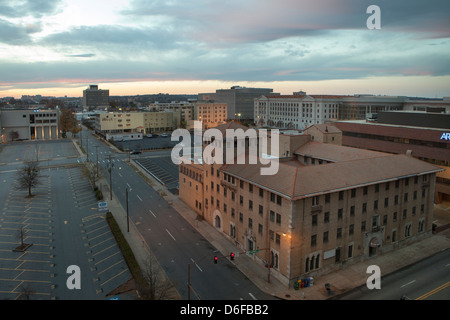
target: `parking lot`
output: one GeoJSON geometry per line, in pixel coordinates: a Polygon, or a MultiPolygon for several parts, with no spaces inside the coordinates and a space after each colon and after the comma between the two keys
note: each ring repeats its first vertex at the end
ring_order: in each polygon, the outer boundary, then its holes
{"type": "Polygon", "coordinates": [[[143,157],[132,159],[140,166],[161,183],[164,184],[169,191],[174,192],[178,189],[179,177],[178,169],[178,165],[174,164],[170,156],[163,157],[143,157]]]}
{"type": "MultiPolygon", "coordinates": [[[[29,198],[26,191],[14,189],[16,174],[15,170],[8,169],[0,172],[0,299],[5,300],[25,299],[38,300],[63,299],[108,299],[107,294],[119,287],[131,278],[131,274],[126,264],[104,217],[106,213],[98,211],[98,203],[91,185],[78,166],[41,168],[41,184],[32,190],[34,196],[29,198]],[[66,284],[69,275],[66,271],[70,265],[78,265],[81,271],[81,290],[70,290],[66,284]],[[23,242],[32,245],[24,251],[15,251],[21,244],[20,230],[24,230],[23,242]]],[[[18,157],[17,152],[22,152],[24,144],[20,144],[14,155],[14,143],[8,146],[12,157],[18,157]]],[[[64,145],[68,152],[61,152],[61,157],[72,153],[68,145],[64,145]]],[[[56,150],[49,150],[49,154],[53,154],[56,150]]],[[[54,143],[55,148],[62,148],[54,143]]]]}

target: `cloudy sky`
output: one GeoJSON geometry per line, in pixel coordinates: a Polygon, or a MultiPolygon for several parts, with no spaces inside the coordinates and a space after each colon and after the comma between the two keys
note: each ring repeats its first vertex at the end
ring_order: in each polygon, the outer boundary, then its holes
{"type": "Polygon", "coordinates": [[[446,0],[275,0],[9,0],[0,0],[0,96],[19,96],[26,94],[81,96],[83,90],[90,84],[97,84],[114,95],[165,93],[190,93],[209,92],[235,85],[270,88],[285,95],[301,89],[310,93],[348,94],[363,93],[436,97],[450,96],[450,1],[446,0]],[[381,30],[369,30],[365,23],[371,15],[365,12],[372,3],[381,8],[381,30]]]}

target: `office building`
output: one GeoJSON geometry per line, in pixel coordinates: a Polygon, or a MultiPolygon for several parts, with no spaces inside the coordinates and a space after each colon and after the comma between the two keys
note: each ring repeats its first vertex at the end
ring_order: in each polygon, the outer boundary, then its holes
{"type": "MultiPolygon", "coordinates": [[[[334,126],[342,131],[342,144],[346,146],[396,154],[408,154],[416,158],[438,166],[445,170],[437,173],[436,192],[435,202],[438,203],[444,200],[450,200],[450,137],[447,140],[447,132],[450,136],[450,126],[446,129],[430,128],[412,126],[394,125],[374,122],[358,121],[339,121],[327,124],[330,127],[334,126]]],[[[438,119],[445,119],[446,115],[442,114],[438,119]]]]}
{"type": "Polygon", "coordinates": [[[59,126],[60,118],[60,113],[59,109],[24,109],[22,110],[1,110],[0,113],[2,143],[21,140],[48,140],[60,138],[59,126]]]}
{"type": "Polygon", "coordinates": [[[177,121],[176,112],[168,111],[163,111],[161,112],[112,112],[95,115],[95,131],[104,135],[108,133],[124,133],[137,132],[145,134],[168,131],[176,129],[179,125],[177,121]]]}
{"type": "Polygon", "coordinates": [[[421,99],[396,96],[354,95],[353,96],[337,95],[308,95],[306,92],[300,91],[290,95],[265,95],[255,99],[254,112],[254,117],[256,125],[260,127],[267,127],[297,129],[302,130],[314,124],[322,124],[331,120],[364,120],[380,113],[388,111],[411,110],[437,110],[445,112],[450,112],[450,99],[446,98],[440,99],[421,99]]]}
{"type": "Polygon", "coordinates": [[[98,85],[90,85],[88,89],[83,90],[83,110],[87,111],[98,108],[109,108],[109,90],[101,89],[98,88],[98,85]]]}
{"type": "Polygon", "coordinates": [[[273,89],[265,88],[249,88],[237,86],[234,86],[229,89],[219,89],[214,93],[199,93],[198,98],[199,101],[203,100],[207,101],[222,102],[227,104],[227,113],[228,119],[235,119],[240,120],[247,119],[254,120],[254,99],[259,97],[262,95],[269,95],[267,94],[277,95],[277,93],[273,93],[273,89]]]}

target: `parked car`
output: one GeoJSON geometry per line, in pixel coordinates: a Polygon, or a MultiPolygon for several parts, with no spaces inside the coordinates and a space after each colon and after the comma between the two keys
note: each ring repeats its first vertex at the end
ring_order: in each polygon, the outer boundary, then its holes
{"type": "Polygon", "coordinates": [[[139,150],[134,150],[130,153],[133,154],[140,154],[143,152],[139,150]]]}
{"type": "Polygon", "coordinates": [[[147,134],[146,136],[147,138],[151,138],[154,136],[151,134],[147,134]]]}
{"type": "Polygon", "coordinates": [[[164,133],[160,135],[162,136],[160,137],[166,137],[170,136],[166,133],[164,133]]]}

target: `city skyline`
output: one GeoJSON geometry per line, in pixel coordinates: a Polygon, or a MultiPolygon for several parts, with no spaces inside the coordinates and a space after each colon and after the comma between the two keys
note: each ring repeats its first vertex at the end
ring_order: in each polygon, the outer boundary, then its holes
{"type": "Polygon", "coordinates": [[[420,1],[369,1],[345,0],[337,2],[329,0],[310,1],[228,1],[224,3],[201,0],[183,1],[85,1],[11,1],[1,0],[0,5],[0,66],[0,97],[30,95],[79,97],[90,84],[98,84],[100,89],[109,89],[112,96],[164,93],[194,94],[209,92],[237,85],[248,87],[273,88],[275,93],[288,94],[301,90],[311,94],[362,94],[416,96],[432,98],[450,96],[450,59],[447,53],[450,49],[449,24],[446,14],[450,8],[448,1],[436,0],[427,3],[420,1]],[[365,24],[370,15],[366,11],[371,4],[379,5],[381,13],[379,30],[369,30],[365,24]]]}

